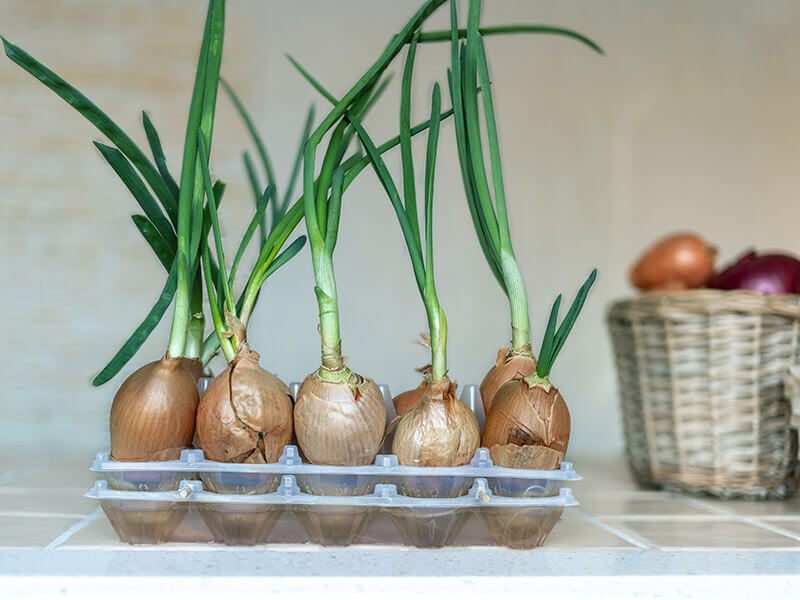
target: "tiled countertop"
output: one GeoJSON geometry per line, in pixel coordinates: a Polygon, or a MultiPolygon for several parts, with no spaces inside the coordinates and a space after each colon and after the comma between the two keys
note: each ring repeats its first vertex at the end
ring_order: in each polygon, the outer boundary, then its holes
{"type": "Polygon", "coordinates": [[[355,546],[345,549],[326,549],[309,545],[279,545],[242,549],[209,544],[173,543],[155,547],[134,547],[121,543],[95,502],[82,497],[95,478],[87,469],[91,456],[26,459],[5,454],[0,459],[0,590],[29,589],[31,585],[51,585],[80,597],[91,597],[95,579],[136,577],[138,594],[145,584],[164,592],[173,583],[169,575],[180,575],[184,592],[194,576],[204,579],[198,590],[212,595],[211,575],[216,583],[235,578],[228,585],[244,584],[252,578],[273,575],[269,584],[284,590],[311,591],[333,585],[344,594],[351,583],[355,590],[384,585],[390,576],[404,575],[404,585],[431,590],[430,586],[443,585],[451,592],[464,582],[513,588],[519,578],[537,577],[539,591],[550,589],[566,596],[569,588],[579,595],[583,585],[595,595],[605,577],[611,583],[609,594],[623,591],[622,574],[626,592],[654,595],[646,580],[656,576],[665,595],[696,588],[698,576],[718,594],[727,586],[741,594],[751,583],[761,596],[768,585],[776,591],[800,589],[800,496],[787,501],[728,501],[637,489],[622,459],[574,459],[577,470],[586,478],[572,486],[581,506],[567,510],[541,550],[515,551],[502,548],[461,547],[434,551],[385,546],[355,546]]]}

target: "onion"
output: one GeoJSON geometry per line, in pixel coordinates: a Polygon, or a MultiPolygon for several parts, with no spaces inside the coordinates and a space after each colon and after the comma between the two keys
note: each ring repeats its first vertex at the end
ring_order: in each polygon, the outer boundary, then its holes
{"type": "Polygon", "coordinates": [[[364,465],[372,462],[380,449],[383,439],[386,420],[386,410],[383,395],[374,381],[351,372],[347,380],[339,382],[323,380],[317,370],[306,377],[298,391],[294,412],[294,425],[298,443],[307,459],[314,464],[340,465],[364,465]]]}
{"type": "Polygon", "coordinates": [[[496,394],[484,428],[482,446],[489,448],[494,461],[502,466],[532,468],[530,462],[539,461],[541,456],[552,453],[536,451],[520,451],[527,446],[546,448],[558,454],[558,463],[563,459],[568,445],[571,425],[569,411],[559,391],[546,381],[531,383],[524,379],[515,379],[505,384],[496,394]]]}
{"type": "Polygon", "coordinates": [[[705,241],[693,234],[678,234],[663,239],[650,248],[637,262],[630,272],[630,280],[635,287],[644,290],[653,288],[674,290],[675,289],[691,289],[701,287],[713,273],[715,250],[707,245],[705,241]]]}
{"type": "Polygon", "coordinates": [[[425,392],[428,388],[428,384],[427,380],[423,380],[418,387],[412,390],[408,390],[399,394],[393,398],[393,403],[396,415],[399,417],[405,414],[421,400],[425,392]]]}
{"type": "Polygon", "coordinates": [[[111,459],[122,461],[163,461],[177,459],[183,449],[191,447],[195,426],[195,417],[199,396],[195,380],[181,359],[165,357],[159,361],[152,362],[140,368],[124,381],[113,400],[110,417],[111,459]]]}
{"type": "Polygon", "coordinates": [[[292,408],[292,397],[285,383],[258,365],[259,355],[243,344],[231,364],[212,381],[199,403],[196,428],[197,439],[207,458],[221,462],[271,463],[278,460],[284,447],[291,441],[293,429],[292,408]]]}
{"type": "Polygon", "coordinates": [[[502,347],[498,350],[496,364],[487,373],[480,386],[480,393],[485,415],[488,415],[493,400],[498,390],[507,382],[516,377],[526,377],[533,374],[536,370],[537,362],[529,352],[521,353],[510,351],[508,347],[502,347]]]}
{"type": "Polygon", "coordinates": [[[708,281],[707,287],[717,289],[727,290],[740,289],[750,290],[766,294],[793,294],[800,293],[800,261],[792,256],[781,254],[758,255],[754,252],[750,252],[742,257],[734,264],[726,268],[708,281]]]}
{"type": "Polygon", "coordinates": [[[457,399],[455,392],[456,386],[445,376],[441,381],[434,382],[427,386],[419,403],[412,407],[399,421],[392,446],[392,450],[401,465],[414,466],[451,467],[468,464],[478,447],[480,439],[480,432],[476,417],[468,407],[457,399]]]}

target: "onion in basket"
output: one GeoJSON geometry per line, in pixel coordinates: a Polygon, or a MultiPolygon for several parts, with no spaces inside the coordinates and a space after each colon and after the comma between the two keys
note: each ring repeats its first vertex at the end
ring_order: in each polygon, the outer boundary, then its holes
{"type": "Polygon", "coordinates": [[[686,234],[673,235],[663,239],[648,249],[630,271],[630,280],[634,286],[642,290],[675,290],[700,288],[713,274],[716,251],[701,238],[693,234],[686,234]]]}
{"type": "Polygon", "coordinates": [[[800,260],[788,255],[776,254],[758,255],[754,252],[749,252],[732,265],[722,271],[708,281],[707,287],[717,289],[727,290],[740,289],[750,290],[767,294],[793,294],[800,293],[800,260]]]}

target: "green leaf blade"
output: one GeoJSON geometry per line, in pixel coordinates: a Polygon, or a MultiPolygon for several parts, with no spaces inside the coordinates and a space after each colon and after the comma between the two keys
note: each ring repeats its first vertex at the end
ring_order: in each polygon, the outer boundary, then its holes
{"type": "Polygon", "coordinates": [[[145,318],[111,360],[92,381],[92,385],[96,387],[104,384],[114,377],[137,352],[161,320],[168,307],[172,302],[176,290],[178,261],[174,261],[173,266],[158,299],[145,318]]]}

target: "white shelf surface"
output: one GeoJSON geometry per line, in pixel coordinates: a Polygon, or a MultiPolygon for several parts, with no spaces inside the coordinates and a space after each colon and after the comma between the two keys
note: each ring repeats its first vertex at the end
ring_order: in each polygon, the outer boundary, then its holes
{"type": "Polygon", "coordinates": [[[784,501],[727,501],[640,489],[632,481],[622,458],[571,458],[585,479],[572,485],[581,506],[567,510],[542,549],[527,551],[467,546],[436,550],[364,545],[333,549],[304,544],[284,544],[238,549],[212,544],[172,543],[154,547],[132,547],[119,541],[99,507],[82,496],[95,478],[87,469],[91,456],[29,457],[2,455],[0,465],[0,596],[106,597],[111,584],[117,597],[174,597],[190,591],[195,599],[257,590],[302,594],[326,592],[326,597],[381,592],[475,595],[536,590],[540,597],[716,597],[724,593],[732,597],[771,592],[777,599],[800,590],[800,497],[784,501]]]}

